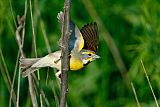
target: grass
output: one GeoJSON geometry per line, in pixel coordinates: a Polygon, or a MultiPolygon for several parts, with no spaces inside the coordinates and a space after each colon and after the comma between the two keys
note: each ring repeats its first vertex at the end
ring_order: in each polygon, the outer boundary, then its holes
{"type": "MultiPolygon", "coordinates": [[[[91,1],[82,1],[78,0],[76,1],[72,1],[71,12],[71,17],[77,25],[82,27],[86,23],[92,21],[96,21],[99,27],[100,39],[99,53],[102,58],[89,65],[84,69],[80,70],[83,72],[69,72],[69,88],[68,107],[88,107],[92,106],[105,107],[119,107],[126,106],[151,107],[155,106],[159,107],[159,90],[160,86],[159,81],[159,56],[160,52],[159,49],[160,44],[159,31],[159,0],[144,0],[143,2],[136,0],[131,2],[123,0],[117,1],[104,1],[106,0],[98,1],[95,0],[91,1]]],[[[15,3],[9,0],[10,1],[0,1],[0,18],[1,16],[0,24],[6,26],[0,26],[0,67],[1,75],[0,82],[1,86],[0,99],[2,106],[24,106],[32,106],[31,97],[29,93],[27,78],[23,79],[21,77],[18,62],[20,56],[19,53],[23,51],[25,57],[34,57],[37,52],[37,58],[51,52],[58,48],[57,43],[60,33],[56,15],[62,9],[63,3],[62,1],[55,1],[51,0],[49,4],[45,1],[38,1],[36,0],[32,2],[28,0],[25,24],[25,29],[20,31],[19,30],[20,43],[15,42],[16,38],[15,33],[18,28],[16,17],[19,13],[21,15],[25,13],[25,1],[18,1],[15,3]],[[32,35],[34,41],[32,44],[32,35]],[[35,48],[32,49],[31,45],[35,48]],[[21,42],[23,46],[20,46],[21,42]]],[[[38,79],[34,74],[31,82],[34,84],[33,90],[36,90],[35,95],[37,102],[36,106],[59,107],[59,86],[57,83],[52,69],[45,68],[39,71],[40,78],[38,79]]]]}

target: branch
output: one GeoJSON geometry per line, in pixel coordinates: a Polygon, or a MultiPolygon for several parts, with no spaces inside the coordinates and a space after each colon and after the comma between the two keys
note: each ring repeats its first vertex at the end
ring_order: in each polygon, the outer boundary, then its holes
{"type": "MultiPolygon", "coordinates": [[[[27,0],[25,0],[25,11],[23,16],[22,17],[18,17],[18,26],[16,30],[16,37],[19,48],[21,55],[21,57],[24,57],[23,48],[24,39],[25,33],[25,21],[27,13],[27,0]],[[20,35],[20,33],[22,30],[22,35],[20,35]]],[[[35,93],[34,92],[32,81],[32,75],[29,75],[28,78],[29,84],[29,88],[32,101],[33,107],[38,107],[35,93]]],[[[17,107],[19,107],[19,99],[20,85],[20,69],[19,71],[18,80],[18,84],[17,99],[17,107]]]]}
{"type": "MultiPolygon", "coordinates": [[[[16,31],[16,38],[19,48],[21,55],[21,57],[24,57],[23,48],[22,50],[23,46],[24,39],[25,33],[25,22],[27,11],[27,0],[25,0],[25,6],[24,15],[22,17],[18,17],[18,25],[16,31]],[[22,31],[22,34],[19,33],[22,31]]],[[[16,107],[19,107],[19,101],[20,87],[20,73],[21,71],[19,67],[18,80],[17,96],[16,107]]]]}
{"type": "Polygon", "coordinates": [[[30,94],[32,101],[32,103],[33,107],[38,107],[37,101],[35,93],[33,86],[32,75],[30,75],[32,74],[28,75],[29,87],[30,94]]]}
{"type": "Polygon", "coordinates": [[[68,90],[67,76],[67,72],[69,69],[69,48],[68,44],[69,46],[70,32],[70,26],[69,28],[70,17],[69,12],[70,14],[70,0],[65,0],[64,16],[64,22],[62,26],[63,26],[62,39],[62,61],[61,59],[62,66],[62,70],[61,85],[61,96],[60,103],[60,107],[66,107],[67,94],[68,90]]]}
{"type": "MultiPolygon", "coordinates": [[[[33,46],[36,58],[37,58],[37,49],[36,46],[37,48],[36,43],[36,39],[35,30],[33,18],[32,5],[32,1],[30,0],[30,13],[31,17],[32,29],[33,42],[33,46]]],[[[38,78],[39,81],[40,79],[39,70],[37,70],[38,78]]]]}

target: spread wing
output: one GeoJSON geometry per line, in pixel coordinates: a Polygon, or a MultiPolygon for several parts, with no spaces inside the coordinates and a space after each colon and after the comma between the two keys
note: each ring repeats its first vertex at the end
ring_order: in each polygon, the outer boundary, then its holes
{"type": "Polygon", "coordinates": [[[83,49],[91,50],[95,52],[96,52],[98,47],[99,41],[98,32],[98,28],[96,22],[92,23],[91,23],[84,26],[80,31],[83,36],[84,41],[84,45],[83,49]]]}
{"type": "MultiPolygon", "coordinates": [[[[72,51],[70,50],[76,51],[76,52],[81,50],[84,46],[84,40],[81,33],[80,32],[80,31],[76,25],[71,21],[70,22],[70,33],[71,31],[69,46],[69,50],[72,51]]],[[[58,13],[57,17],[59,22],[61,26],[61,30],[62,28],[63,30],[62,25],[64,21],[64,14],[62,11],[58,13]]],[[[61,46],[61,39],[60,37],[59,43],[61,46]]]]}

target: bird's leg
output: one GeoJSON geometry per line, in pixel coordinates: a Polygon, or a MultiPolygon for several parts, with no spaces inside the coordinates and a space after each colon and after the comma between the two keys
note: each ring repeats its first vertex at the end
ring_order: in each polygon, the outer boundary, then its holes
{"type": "MultiPolygon", "coordinates": [[[[60,70],[55,74],[61,85],[61,77],[62,75],[60,70]]],[[[68,87],[66,91],[68,92],[68,87]]]]}
{"type": "Polygon", "coordinates": [[[62,58],[60,58],[56,60],[53,62],[57,64],[61,59],[62,58]]]}

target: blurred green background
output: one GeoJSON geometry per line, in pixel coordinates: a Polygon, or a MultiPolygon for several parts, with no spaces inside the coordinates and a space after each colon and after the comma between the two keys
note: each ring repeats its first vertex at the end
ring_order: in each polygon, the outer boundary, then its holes
{"type": "MultiPolygon", "coordinates": [[[[76,23],[79,28],[83,27],[85,24],[96,21],[98,24],[100,41],[98,53],[102,58],[93,62],[83,69],[78,72],[68,72],[68,85],[69,89],[67,102],[69,107],[136,107],[137,103],[131,85],[131,81],[134,85],[135,89],[141,107],[155,107],[156,103],[153,97],[142,67],[141,60],[143,61],[146,70],[153,88],[153,90],[158,101],[160,97],[160,0],[71,0],[71,19],[76,23]]],[[[15,69],[18,52],[18,45],[15,36],[16,27],[13,19],[17,20],[17,15],[23,16],[24,10],[25,0],[0,0],[0,56],[0,107],[9,107],[10,89],[11,84],[9,83],[6,71],[7,71],[12,83],[15,70],[16,71],[16,75],[13,89],[17,98],[18,76],[18,68],[15,69]]],[[[36,39],[37,54],[39,58],[46,55],[48,51],[44,37],[44,31],[46,35],[52,52],[53,52],[59,49],[57,42],[61,35],[60,27],[56,18],[59,11],[63,11],[64,7],[64,1],[60,0],[32,0],[33,17],[36,39]]],[[[60,91],[55,79],[53,69],[44,68],[40,70],[40,85],[36,89],[38,104],[40,107],[40,89],[43,89],[46,98],[42,99],[44,107],[56,107],[58,104],[58,100],[60,95],[60,91]],[[49,104],[45,103],[47,98],[49,104]]],[[[23,49],[26,57],[35,57],[34,46],[33,44],[31,18],[29,0],[28,2],[27,10],[26,27],[25,25],[26,30],[23,49]]],[[[20,84],[19,107],[31,107],[32,103],[28,89],[28,79],[21,77],[20,84]]],[[[13,100],[10,106],[14,106],[13,100]]]]}

